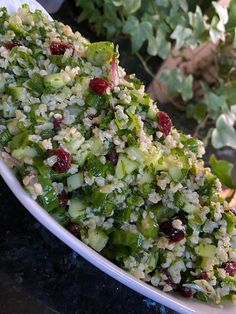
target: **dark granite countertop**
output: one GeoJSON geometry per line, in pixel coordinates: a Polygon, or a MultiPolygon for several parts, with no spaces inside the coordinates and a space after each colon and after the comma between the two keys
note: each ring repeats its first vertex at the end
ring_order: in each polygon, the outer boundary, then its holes
{"type": "MultiPolygon", "coordinates": [[[[0,179],[0,294],[0,314],[49,314],[53,313],[68,314],[98,314],[108,313],[117,314],[121,313],[130,314],[135,313],[142,314],[174,314],[174,312],[142,296],[121,284],[100,271],[79,256],[38,223],[16,199],[7,187],[2,179],[0,179]]],[[[127,43],[121,43],[121,63],[130,73],[135,72],[145,83],[149,83],[150,79],[145,73],[139,61],[128,53],[129,47],[125,47],[127,43]]],[[[54,16],[65,23],[69,24],[75,29],[74,15],[75,11],[72,2],[66,1],[58,13],[54,16]]],[[[178,112],[170,106],[165,108],[169,113],[178,126],[184,126],[185,131],[191,132],[192,120],[186,124],[184,115],[178,112]]],[[[83,25],[79,28],[80,32],[91,40],[95,40],[87,25],[83,25]]],[[[230,155],[230,159],[235,160],[235,153],[230,150],[220,151],[220,157],[230,155]]]]}

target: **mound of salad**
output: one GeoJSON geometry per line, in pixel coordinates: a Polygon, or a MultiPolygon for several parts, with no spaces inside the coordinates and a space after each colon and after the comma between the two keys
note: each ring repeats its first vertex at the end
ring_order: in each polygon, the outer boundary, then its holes
{"type": "Polygon", "coordinates": [[[28,5],[24,5],[11,17],[5,8],[0,9],[0,132],[1,158],[15,171],[16,175],[33,198],[46,210],[77,237],[94,249],[133,275],[167,292],[174,290],[187,297],[195,297],[202,301],[212,300],[215,304],[227,300],[236,302],[236,215],[224,199],[220,198],[221,184],[209,168],[205,168],[201,158],[205,151],[201,142],[176,130],[167,114],[159,110],[155,103],[145,91],[141,82],[133,75],[128,75],[118,64],[118,51],[112,42],[89,43],[79,32],[72,32],[71,28],[57,21],[52,21],[40,11],[30,12],[28,5]]]}

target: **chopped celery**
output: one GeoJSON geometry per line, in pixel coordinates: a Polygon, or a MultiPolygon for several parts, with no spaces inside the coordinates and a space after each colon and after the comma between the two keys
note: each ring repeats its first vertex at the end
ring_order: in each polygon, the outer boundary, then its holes
{"type": "Polygon", "coordinates": [[[79,188],[84,184],[84,177],[83,172],[78,172],[80,173],[76,173],[72,175],[67,178],[67,183],[68,191],[70,192],[79,188]]]}
{"type": "Polygon", "coordinates": [[[43,193],[44,194],[38,197],[39,201],[46,210],[50,212],[51,211],[59,207],[59,202],[56,190],[55,189],[53,186],[51,181],[47,178],[40,175],[39,174],[38,179],[39,183],[42,185],[43,193]]]}
{"type": "Polygon", "coordinates": [[[77,197],[75,197],[71,199],[68,211],[69,216],[74,220],[79,220],[84,217],[86,206],[85,202],[77,197]]]}
{"type": "Polygon", "coordinates": [[[3,130],[0,134],[0,145],[3,146],[7,144],[11,139],[12,138],[12,134],[10,133],[8,129],[3,130]]]}
{"type": "Polygon", "coordinates": [[[157,204],[148,208],[147,212],[152,212],[156,218],[156,219],[158,222],[159,223],[165,222],[166,221],[173,217],[175,213],[175,210],[167,207],[161,204],[157,204]]]}
{"type": "Polygon", "coordinates": [[[236,217],[234,213],[233,215],[233,213],[229,211],[230,212],[227,212],[223,213],[223,217],[224,217],[227,223],[227,232],[229,233],[233,232],[234,228],[236,224],[236,217]]]}
{"type": "Polygon", "coordinates": [[[15,101],[19,101],[24,94],[25,90],[25,89],[26,88],[22,87],[7,85],[5,89],[5,93],[12,97],[12,100],[15,101]]]}
{"type": "Polygon", "coordinates": [[[32,94],[35,96],[39,96],[43,94],[44,90],[43,78],[40,74],[36,73],[34,73],[31,77],[26,83],[26,87],[31,90],[32,94]]]}
{"type": "Polygon", "coordinates": [[[98,252],[99,252],[105,247],[107,243],[109,238],[108,237],[105,232],[99,229],[95,229],[97,230],[89,230],[88,232],[88,236],[87,241],[88,239],[88,244],[95,250],[98,252]]]}
{"type": "Polygon", "coordinates": [[[143,205],[144,205],[144,200],[141,196],[135,195],[131,195],[127,198],[127,202],[128,206],[134,209],[134,208],[139,207],[143,205]]]}
{"type": "Polygon", "coordinates": [[[101,207],[104,203],[107,197],[107,194],[106,193],[102,193],[99,189],[95,189],[92,193],[90,197],[91,197],[91,200],[94,207],[97,208],[101,207]]]}
{"type": "Polygon", "coordinates": [[[54,91],[59,89],[67,85],[70,81],[70,79],[66,73],[62,72],[58,73],[49,74],[46,76],[44,76],[43,81],[45,87],[50,91],[54,91]]]}
{"type": "Polygon", "coordinates": [[[12,31],[18,35],[18,36],[23,37],[27,36],[28,33],[26,31],[23,27],[22,23],[20,19],[18,19],[16,18],[18,17],[13,15],[9,17],[9,20],[8,29],[12,31]]]}
{"type": "Polygon", "coordinates": [[[117,166],[116,164],[115,174],[118,179],[122,179],[125,176],[132,173],[135,170],[139,167],[139,163],[137,161],[133,160],[131,160],[123,154],[120,154],[119,156],[117,166]]]}
{"type": "Polygon", "coordinates": [[[150,238],[157,238],[159,230],[159,226],[158,225],[155,221],[156,220],[152,219],[148,216],[146,218],[141,220],[138,224],[137,226],[139,231],[145,236],[143,237],[150,238]]]}
{"type": "Polygon", "coordinates": [[[151,252],[151,254],[148,259],[147,264],[148,264],[147,268],[147,272],[149,273],[156,269],[157,263],[159,258],[159,254],[158,250],[154,249],[152,249],[151,252]]]}
{"type": "Polygon", "coordinates": [[[104,41],[100,41],[102,42],[97,42],[89,44],[88,47],[86,51],[86,56],[88,61],[97,66],[101,66],[107,62],[110,62],[114,54],[114,45],[112,42],[104,41]]]}
{"type": "Polygon", "coordinates": [[[140,233],[134,233],[128,230],[124,230],[120,229],[122,230],[117,230],[111,234],[111,240],[112,244],[117,245],[121,245],[130,247],[132,250],[136,251],[141,248],[143,237],[140,233]]]}
{"type": "Polygon", "coordinates": [[[12,137],[11,141],[9,142],[9,146],[11,150],[18,149],[20,146],[21,148],[25,146],[29,143],[28,135],[30,134],[27,132],[22,132],[18,134],[16,134],[16,135],[12,137]]]}
{"type": "Polygon", "coordinates": [[[216,247],[213,245],[202,243],[199,244],[199,245],[195,247],[195,251],[197,255],[202,256],[200,257],[214,258],[216,253],[216,247]]]}
{"type": "Polygon", "coordinates": [[[12,150],[12,153],[11,153],[13,157],[19,160],[26,158],[32,159],[38,155],[36,149],[30,146],[24,146],[26,147],[21,147],[17,149],[12,150]]]}

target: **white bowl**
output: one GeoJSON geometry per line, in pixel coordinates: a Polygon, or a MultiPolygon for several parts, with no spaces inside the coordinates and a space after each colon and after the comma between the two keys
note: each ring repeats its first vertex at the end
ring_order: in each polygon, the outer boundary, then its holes
{"type": "Polygon", "coordinates": [[[33,200],[28,193],[24,190],[22,186],[16,178],[12,170],[8,168],[2,160],[0,160],[0,174],[8,186],[19,200],[34,217],[52,233],[89,262],[115,279],[141,294],[178,312],[184,314],[196,313],[207,314],[236,314],[236,306],[227,303],[224,308],[220,308],[213,305],[205,304],[195,300],[186,299],[173,294],[168,294],[142,281],[137,279],[108,260],[89,247],[70,233],[45,211],[38,203],[33,200]]]}
{"type": "MultiPolygon", "coordinates": [[[[144,282],[137,279],[108,260],[86,245],[70,233],[48,214],[38,203],[31,199],[30,195],[24,190],[12,171],[5,164],[1,159],[0,162],[0,174],[6,183],[15,195],[28,211],[43,225],[52,233],[80,255],[101,270],[130,288],[147,297],[176,311],[183,314],[197,313],[206,314],[236,314],[236,306],[231,304],[225,305],[223,309],[210,304],[206,304],[193,300],[183,298],[173,294],[167,294],[154,287],[144,282]]],[[[12,1],[6,0],[0,0],[0,6],[8,6],[9,12],[13,13],[22,3],[28,3],[33,11],[37,8],[42,9],[42,8],[36,1],[30,0],[16,0],[12,1]]]]}

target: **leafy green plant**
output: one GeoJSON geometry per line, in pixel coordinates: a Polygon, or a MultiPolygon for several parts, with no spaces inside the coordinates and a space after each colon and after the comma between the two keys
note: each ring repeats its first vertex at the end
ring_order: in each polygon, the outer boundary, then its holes
{"type": "MultiPolygon", "coordinates": [[[[231,0],[229,9],[223,7],[220,3],[212,1],[162,0],[104,0],[75,0],[76,4],[80,9],[81,13],[78,18],[78,23],[88,20],[93,30],[99,35],[105,36],[109,39],[116,40],[120,38],[127,38],[131,43],[131,52],[136,54],[142,63],[145,69],[158,83],[166,85],[167,101],[172,101],[177,107],[186,110],[186,117],[195,119],[198,125],[194,134],[202,139],[206,145],[211,139],[211,143],[217,150],[226,146],[236,149],[236,62],[234,49],[236,48],[236,0],[231,0]],[[165,67],[158,76],[154,75],[148,67],[147,61],[151,57],[158,57],[164,60],[164,66],[166,60],[173,59],[176,64],[173,68],[165,67]],[[209,45],[213,52],[202,56],[202,50],[209,45]],[[186,69],[194,59],[199,59],[191,70],[186,69]],[[189,54],[189,50],[195,52],[189,54]]],[[[231,168],[227,167],[227,180],[219,174],[220,165],[226,166],[223,161],[215,161],[212,156],[210,164],[216,170],[217,174],[225,185],[229,187],[231,168]]]]}

